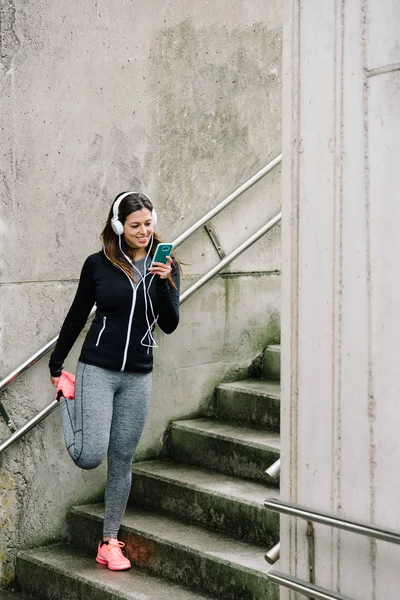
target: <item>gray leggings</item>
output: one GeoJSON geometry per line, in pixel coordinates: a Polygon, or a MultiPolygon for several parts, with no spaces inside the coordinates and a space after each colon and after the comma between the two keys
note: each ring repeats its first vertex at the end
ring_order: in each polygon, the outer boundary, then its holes
{"type": "Polygon", "coordinates": [[[131,486],[133,457],[144,427],[151,393],[152,373],[144,374],[113,371],[78,362],[74,400],[63,400],[61,404],[62,423],[67,450],[77,466],[83,469],[93,469],[100,465],[107,453],[108,463],[108,471],[105,495],[105,513],[103,535],[116,538],[128,500],[131,486]]]}

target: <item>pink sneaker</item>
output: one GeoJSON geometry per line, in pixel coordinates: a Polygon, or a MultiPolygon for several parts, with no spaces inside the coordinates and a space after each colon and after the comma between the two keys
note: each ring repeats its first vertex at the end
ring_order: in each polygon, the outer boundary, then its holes
{"type": "Polygon", "coordinates": [[[131,568],[130,560],[123,556],[121,549],[126,545],[115,538],[105,541],[101,541],[98,546],[98,550],[96,560],[99,563],[107,566],[111,570],[126,570],[131,568]]]}

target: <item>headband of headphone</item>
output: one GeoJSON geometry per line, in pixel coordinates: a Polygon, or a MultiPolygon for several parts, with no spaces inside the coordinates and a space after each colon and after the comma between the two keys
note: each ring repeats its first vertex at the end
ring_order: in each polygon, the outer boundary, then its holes
{"type": "MultiPolygon", "coordinates": [[[[124,193],[119,196],[114,203],[113,208],[113,216],[111,219],[111,226],[115,234],[119,236],[123,235],[123,223],[119,219],[119,207],[122,200],[127,196],[133,194],[137,194],[139,193],[130,191],[125,193],[124,193]]],[[[155,227],[157,223],[157,214],[155,209],[153,207],[152,214],[152,218],[153,226],[155,227]]],[[[140,192],[140,194],[144,196],[150,201],[147,195],[140,192]]]]}

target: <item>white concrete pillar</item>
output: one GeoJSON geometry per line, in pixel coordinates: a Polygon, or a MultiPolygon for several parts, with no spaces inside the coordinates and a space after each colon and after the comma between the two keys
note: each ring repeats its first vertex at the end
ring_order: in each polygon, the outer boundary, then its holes
{"type": "MultiPolygon", "coordinates": [[[[400,109],[400,3],[396,0],[284,0],[283,206],[282,409],[282,499],[313,508],[400,530],[400,354],[400,271],[397,265],[400,248],[400,190],[399,171],[400,109]]],[[[397,600],[400,592],[400,547],[320,526],[316,527],[316,583],[356,600],[397,600]]],[[[282,518],[280,570],[308,581],[306,522],[282,518]]],[[[282,590],[281,599],[297,597],[282,590]]]]}

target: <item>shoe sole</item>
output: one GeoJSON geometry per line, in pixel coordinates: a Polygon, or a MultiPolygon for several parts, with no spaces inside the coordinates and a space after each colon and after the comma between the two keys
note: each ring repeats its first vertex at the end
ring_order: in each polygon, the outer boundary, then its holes
{"type": "Polygon", "coordinates": [[[106,565],[108,569],[115,571],[129,570],[132,566],[133,565],[131,565],[124,567],[113,567],[109,566],[108,562],[104,559],[98,556],[96,556],[96,562],[103,565],[106,565]]]}

